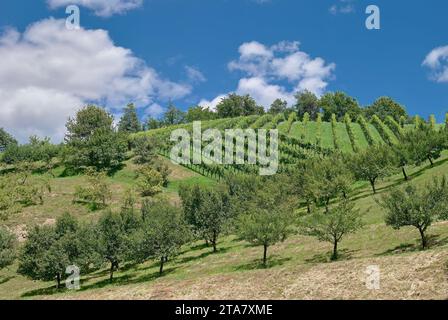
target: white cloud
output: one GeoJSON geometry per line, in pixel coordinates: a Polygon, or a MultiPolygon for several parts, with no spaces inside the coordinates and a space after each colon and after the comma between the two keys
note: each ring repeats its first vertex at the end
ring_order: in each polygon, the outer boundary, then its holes
{"type": "Polygon", "coordinates": [[[211,101],[204,99],[199,102],[198,105],[204,107],[204,108],[208,108],[213,111],[217,110],[216,109],[216,107],[221,101],[221,100],[225,98],[227,96],[224,94],[220,94],[222,95],[219,95],[211,101]]]}
{"type": "Polygon", "coordinates": [[[122,14],[130,10],[135,9],[139,7],[143,4],[143,0],[47,0],[47,2],[51,8],[56,9],[54,8],[65,7],[69,5],[79,5],[87,8],[93,10],[96,15],[100,16],[107,17],[111,16],[115,14],[122,14]]]}
{"type": "Polygon", "coordinates": [[[198,70],[198,69],[191,66],[185,66],[185,70],[187,74],[188,79],[192,82],[194,83],[205,82],[206,80],[206,78],[201,71],[198,70]]]}
{"type": "Polygon", "coordinates": [[[329,8],[329,12],[334,15],[354,13],[356,11],[355,6],[354,4],[355,0],[339,0],[338,3],[337,3],[333,5],[329,8]]]}
{"type": "Polygon", "coordinates": [[[156,103],[155,103],[151,105],[146,109],[145,110],[145,114],[146,114],[154,118],[158,118],[164,114],[166,110],[165,108],[160,105],[156,103]]]}
{"type": "Polygon", "coordinates": [[[238,86],[237,93],[243,95],[248,94],[257,101],[258,104],[268,107],[272,104],[273,100],[280,99],[287,101],[290,105],[294,102],[294,98],[292,93],[288,92],[282,87],[278,85],[268,84],[263,78],[255,77],[250,78],[244,78],[240,80],[238,86]]]}
{"type": "Polygon", "coordinates": [[[308,54],[300,50],[300,42],[282,41],[270,47],[255,41],[241,44],[239,50],[240,56],[238,60],[231,61],[228,65],[229,71],[240,71],[244,73],[244,77],[240,78],[236,92],[239,94],[249,94],[261,105],[268,108],[275,99],[279,98],[285,100],[291,104],[294,100],[294,96],[297,91],[308,90],[320,96],[325,90],[330,79],[332,79],[336,65],[333,63],[327,63],[321,57],[313,58],[308,54]]]}
{"type": "Polygon", "coordinates": [[[448,46],[443,46],[434,49],[427,55],[423,63],[423,65],[429,68],[431,72],[431,79],[438,82],[448,82],[448,46]]]}
{"type": "Polygon", "coordinates": [[[76,110],[88,103],[96,103],[107,106],[115,113],[130,101],[141,107],[152,104],[158,99],[183,97],[191,92],[191,87],[162,79],[155,70],[146,65],[143,61],[135,57],[129,49],[116,46],[105,30],[66,30],[64,20],[47,19],[33,24],[22,34],[13,29],[0,36],[0,102],[0,127],[4,127],[24,142],[30,134],[46,135],[58,142],[63,138],[67,117],[73,115],[76,110]]]}

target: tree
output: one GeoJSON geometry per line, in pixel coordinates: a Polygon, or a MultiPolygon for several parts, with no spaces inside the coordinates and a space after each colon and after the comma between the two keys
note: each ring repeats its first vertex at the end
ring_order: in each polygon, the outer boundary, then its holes
{"type": "Polygon", "coordinates": [[[412,158],[412,152],[413,154],[412,145],[409,143],[398,143],[393,145],[392,144],[392,149],[396,158],[396,162],[399,167],[401,168],[405,181],[406,181],[410,180],[406,172],[406,166],[407,166],[413,163],[412,158]]]}
{"type": "Polygon", "coordinates": [[[348,114],[353,119],[357,118],[361,113],[361,109],[357,101],[353,98],[342,92],[338,92],[334,93],[327,93],[322,96],[319,103],[321,108],[323,109],[323,120],[328,122],[331,120],[332,114],[336,115],[338,121],[342,121],[345,115],[348,114]]]}
{"type": "Polygon", "coordinates": [[[8,231],[6,228],[0,227],[0,270],[12,264],[16,257],[17,240],[14,234],[8,231]]]}
{"type": "Polygon", "coordinates": [[[110,281],[113,281],[114,272],[119,269],[120,263],[126,260],[130,255],[130,249],[131,245],[130,234],[126,232],[125,225],[121,214],[114,213],[109,210],[102,215],[99,221],[97,229],[98,229],[98,251],[103,259],[110,264],[110,281]]]}
{"type": "Polygon", "coordinates": [[[15,138],[7,132],[2,128],[0,128],[0,152],[4,151],[5,150],[11,145],[18,145],[17,140],[13,139],[15,138]]]}
{"type": "Polygon", "coordinates": [[[66,149],[64,155],[64,161],[67,167],[77,170],[87,167],[94,167],[98,170],[106,169],[109,170],[118,167],[124,159],[127,146],[125,137],[114,130],[113,125],[113,117],[102,108],[94,106],[88,106],[78,111],[74,119],[70,118],[67,123],[67,133],[65,138],[66,144],[66,149]]]}
{"type": "Polygon", "coordinates": [[[213,188],[207,188],[197,185],[190,187],[182,186],[180,193],[184,211],[185,220],[191,227],[194,233],[197,238],[206,240],[206,242],[211,244],[213,248],[213,252],[217,252],[217,244],[219,236],[229,227],[229,223],[232,217],[232,213],[229,195],[222,187],[213,188]]]}
{"type": "Polygon", "coordinates": [[[148,164],[152,163],[157,156],[157,152],[160,146],[160,140],[153,136],[149,136],[143,135],[145,136],[140,136],[136,138],[133,142],[134,146],[134,162],[138,164],[148,164]]]}
{"type": "Polygon", "coordinates": [[[439,158],[447,143],[447,138],[445,132],[441,131],[432,131],[428,125],[420,125],[419,128],[411,130],[405,133],[400,140],[400,142],[407,151],[410,159],[415,165],[420,165],[428,159],[431,165],[432,167],[435,160],[439,158]]]}
{"type": "Polygon", "coordinates": [[[389,176],[393,172],[394,156],[390,148],[384,145],[373,145],[353,156],[352,160],[350,162],[351,169],[357,179],[364,181],[369,181],[371,185],[374,194],[376,193],[376,189],[375,185],[377,180],[389,176]]]}
{"type": "Polygon", "coordinates": [[[230,118],[242,116],[246,116],[264,113],[264,109],[258,106],[253,98],[248,95],[242,96],[235,94],[231,94],[227,97],[222,99],[220,103],[216,107],[218,118],[230,118]]]}
{"type": "Polygon", "coordinates": [[[152,117],[150,117],[146,120],[146,124],[144,126],[146,131],[147,130],[151,130],[158,129],[162,127],[163,127],[163,122],[156,119],[152,117]]]}
{"type": "Polygon", "coordinates": [[[362,227],[362,217],[358,209],[356,210],[353,203],[346,199],[342,199],[337,205],[333,207],[327,212],[318,212],[305,217],[301,220],[302,232],[306,235],[313,236],[322,241],[331,242],[333,245],[333,251],[331,259],[336,261],[338,258],[338,245],[342,240],[343,237],[348,234],[353,233],[362,227]]]}
{"type": "Polygon", "coordinates": [[[297,111],[299,118],[303,118],[304,114],[308,113],[311,119],[314,120],[316,119],[318,114],[320,111],[319,100],[315,94],[307,90],[304,91],[299,93],[295,95],[296,101],[297,99],[295,107],[297,111]]]}
{"type": "Polygon", "coordinates": [[[135,261],[142,262],[152,258],[160,261],[160,265],[159,274],[163,273],[164,264],[171,258],[177,255],[181,246],[189,240],[189,230],[181,215],[181,211],[164,200],[153,202],[151,206],[145,214],[145,218],[141,227],[134,236],[135,247],[136,249],[133,254],[135,261]]]}
{"type": "Polygon", "coordinates": [[[427,248],[428,241],[426,233],[432,222],[440,218],[446,218],[448,203],[448,180],[444,177],[440,179],[435,178],[433,182],[420,190],[414,185],[408,185],[401,189],[395,189],[387,195],[383,196],[380,205],[386,210],[387,214],[385,219],[386,224],[397,230],[406,226],[412,226],[418,229],[421,237],[421,244],[423,249],[427,248]]]}
{"type": "Polygon", "coordinates": [[[170,102],[170,103],[167,110],[164,115],[163,120],[163,122],[167,125],[175,125],[180,124],[185,122],[185,113],[178,109],[175,105],[170,102]]]}
{"type": "Polygon", "coordinates": [[[284,113],[287,111],[287,102],[280,99],[276,99],[271,105],[269,111],[269,113],[273,114],[277,114],[284,113]]]}
{"type": "Polygon", "coordinates": [[[288,195],[288,183],[281,183],[285,177],[277,177],[272,181],[266,181],[266,184],[254,194],[252,199],[248,205],[247,211],[238,217],[237,226],[237,230],[240,237],[256,246],[263,246],[263,265],[267,266],[267,252],[269,247],[279,242],[285,241],[294,231],[294,217],[293,213],[296,203],[296,199],[288,195]]]}
{"type": "Polygon", "coordinates": [[[408,116],[405,107],[396,102],[390,97],[380,97],[370,106],[365,109],[365,114],[368,119],[371,119],[373,115],[378,116],[384,122],[388,116],[391,116],[395,121],[400,122],[400,119],[403,117],[407,118],[408,116]]]}
{"type": "Polygon", "coordinates": [[[190,122],[197,121],[204,121],[211,120],[216,118],[216,113],[212,111],[208,108],[200,106],[194,106],[189,108],[186,114],[186,121],[190,123],[190,122]]]}
{"type": "Polygon", "coordinates": [[[74,265],[89,266],[95,262],[89,254],[95,250],[86,250],[92,244],[82,245],[88,239],[92,239],[92,236],[86,237],[86,232],[78,233],[81,229],[75,221],[67,214],[58,219],[55,226],[37,226],[29,232],[28,236],[19,259],[19,265],[18,272],[35,280],[42,280],[46,281],[57,280],[57,288],[60,288],[67,266],[74,265]]]}
{"type": "Polygon", "coordinates": [[[327,212],[331,199],[341,196],[347,198],[354,180],[353,175],[345,164],[346,160],[339,154],[335,154],[318,162],[314,166],[312,173],[314,177],[314,183],[315,185],[313,189],[316,191],[316,196],[324,205],[327,212]]]}
{"type": "Polygon", "coordinates": [[[142,127],[137,114],[134,104],[131,103],[127,105],[127,106],[124,110],[124,112],[119,122],[118,126],[118,130],[119,132],[130,133],[136,133],[142,130],[142,127]]]}

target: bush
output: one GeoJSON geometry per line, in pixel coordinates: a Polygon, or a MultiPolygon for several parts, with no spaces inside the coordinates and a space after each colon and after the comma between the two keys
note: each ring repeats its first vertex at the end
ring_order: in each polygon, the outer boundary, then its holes
{"type": "Polygon", "coordinates": [[[143,197],[153,196],[161,192],[163,188],[164,183],[164,179],[161,173],[156,170],[150,165],[145,165],[138,170],[137,188],[140,193],[143,197]]]}
{"type": "Polygon", "coordinates": [[[387,129],[386,125],[384,124],[378,116],[374,115],[372,117],[372,122],[379,132],[385,142],[389,145],[393,145],[395,139],[387,129]]]}
{"type": "Polygon", "coordinates": [[[16,258],[16,254],[17,240],[14,234],[13,234],[6,229],[0,226],[0,270],[12,264],[16,258]]]}
{"type": "Polygon", "coordinates": [[[316,123],[316,145],[320,147],[321,147],[322,143],[322,114],[320,113],[318,113],[316,123]]]}
{"type": "Polygon", "coordinates": [[[340,150],[340,146],[338,137],[337,132],[337,119],[335,114],[332,114],[331,119],[332,130],[334,146],[336,150],[340,150]]]}
{"type": "Polygon", "coordinates": [[[87,182],[87,186],[77,186],[74,196],[74,202],[83,202],[88,204],[91,210],[97,210],[103,208],[107,206],[107,202],[111,199],[112,193],[111,195],[110,185],[107,180],[107,176],[105,172],[97,172],[91,168],[86,171],[87,182]]]}
{"type": "Polygon", "coordinates": [[[366,139],[369,144],[370,145],[374,145],[375,143],[371,132],[369,126],[368,128],[368,124],[363,116],[359,116],[357,120],[360,125],[366,139]]]}
{"type": "Polygon", "coordinates": [[[387,116],[385,120],[385,122],[387,125],[396,136],[398,138],[399,138],[404,134],[404,130],[400,124],[392,117],[391,116],[387,116]]]}
{"type": "Polygon", "coordinates": [[[293,124],[297,119],[297,114],[294,112],[293,112],[289,115],[286,128],[286,134],[289,134],[291,130],[293,124]]]}
{"type": "Polygon", "coordinates": [[[358,143],[353,131],[351,123],[352,123],[351,119],[349,115],[350,114],[346,114],[344,118],[345,126],[346,124],[346,129],[348,133],[351,143],[354,152],[359,152],[359,148],[358,143]]]}

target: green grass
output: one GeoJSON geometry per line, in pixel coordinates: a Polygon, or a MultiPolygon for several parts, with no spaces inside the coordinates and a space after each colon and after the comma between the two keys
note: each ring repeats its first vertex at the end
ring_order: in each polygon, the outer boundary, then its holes
{"type": "Polygon", "coordinates": [[[332,130],[331,123],[327,122],[323,122],[322,125],[321,129],[322,145],[323,148],[334,149],[334,145],[333,136],[332,130]]]}
{"type": "Polygon", "coordinates": [[[353,148],[346,128],[346,124],[338,122],[336,128],[336,132],[341,150],[341,151],[345,153],[349,153],[353,152],[353,148]]]}
{"type": "Polygon", "coordinates": [[[358,123],[352,122],[351,126],[352,128],[352,130],[357,142],[360,149],[366,149],[369,145],[367,140],[362,130],[360,125],[358,123]]]}
{"type": "MultiPolygon", "coordinates": [[[[350,286],[356,279],[350,278],[349,273],[372,260],[381,265],[388,266],[405,273],[418,265],[407,267],[408,260],[420,259],[420,255],[438,256],[447,250],[448,223],[437,223],[428,230],[434,241],[430,250],[421,253],[418,247],[419,233],[411,227],[396,231],[384,225],[384,212],[375,200],[395,186],[403,184],[403,177],[398,173],[378,183],[379,194],[373,197],[368,183],[357,183],[352,196],[357,206],[364,214],[365,227],[358,232],[343,239],[340,247],[341,261],[333,264],[329,261],[331,245],[309,237],[294,235],[284,242],[269,248],[269,268],[262,268],[260,264],[261,248],[252,246],[234,236],[221,237],[218,246],[219,252],[215,254],[201,242],[184,247],[181,255],[167,264],[165,274],[159,277],[157,262],[151,261],[137,265],[130,264],[122,267],[116,274],[116,279],[112,284],[108,281],[107,269],[83,276],[81,291],[54,290],[54,282],[32,281],[15,273],[17,264],[0,272],[0,299],[74,298],[79,299],[130,298],[145,298],[196,297],[203,298],[207,295],[217,298],[239,297],[238,289],[249,298],[257,297],[255,288],[264,288],[264,298],[281,299],[289,292],[288,298],[305,298],[302,291],[287,291],[291,283],[307,275],[307,290],[311,290],[322,281],[329,280],[322,274],[338,272],[341,281],[350,286]],[[254,293],[247,288],[254,288],[254,293]],[[219,289],[211,291],[211,287],[219,289]],[[346,267],[338,269],[341,265],[346,267]]],[[[95,219],[99,213],[89,211],[82,206],[72,205],[69,200],[74,187],[83,181],[83,177],[53,178],[54,196],[47,199],[44,205],[25,209],[24,213],[7,221],[10,227],[24,224],[43,223],[60,215],[66,210],[87,221],[95,219]]],[[[434,177],[448,173],[448,158],[446,152],[443,158],[438,160],[433,168],[427,165],[408,169],[412,182],[422,187],[434,177]]],[[[172,171],[170,184],[165,192],[175,194],[180,183],[197,183],[207,185],[213,182],[184,168],[170,164],[172,171]]],[[[132,181],[134,165],[129,164],[113,177],[115,208],[119,203],[120,195],[132,181]]],[[[430,292],[421,292],[422,297],[439,297],[430,292]]],[[[399,289],[395,292],[382,292],[383,296],[401,293],[399,289]]],[[[355,298],[363,292],[353,292],[355,298]]],[[[412,279],[403,281],[409,286],[412,279]]],[[[333,297],[340,297],[337,291],[333,297]]],[[[430,269],[432,274],[439,271],[430,269]]]]}

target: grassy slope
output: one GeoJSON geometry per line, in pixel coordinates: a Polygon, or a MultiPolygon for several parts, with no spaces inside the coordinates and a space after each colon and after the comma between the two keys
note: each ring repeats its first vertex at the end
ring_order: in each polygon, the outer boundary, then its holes
{"type": "MultiPolygon", "coordinates": [[[[24,298],[29,299],[156,299],[189,298],[201,299],[214,298],[224,299],[237,298],[245,299],[350,298],[429,298],[448,299],[448,285],[446,278],[448,255],[448,223],[440,222],[430,228],[432,239],[432,248],[424,253],[418,250],[418,232],[412,228],[405,228],[396,232],[383,224],[383,212],[377,204],[366,183],[360,183],[355,191],[356,204],[365,214],[365,229],[344,239],[340,247],[342,255],[341,261],[329,263],[330,244],[319,242],[312,238],[297,235],[269,249],[270,267],[266,269],[260,267],[261,248],[255,248],[230,236],[221,239],[219,244],[220,252],[211,255],[211,250],[200,243],[185,248],[180,256],[167,264],[165,276],[157,276],[158,265],[153,262],[137,265],[128,265],[117,272],[115,283],[111,285],[107,280],[107,269],[83,278],[81,292],[55,292],[52,283],[31,281],[15,273],[16,265],[0,272],[0,299],[24,298]],[[381,289],[376,291],[367,290],[364,283],[366,267],[370,265],[378,265],[381,270],[381,289]]],[[[8,222],[10,226],[32,223],[45,223],[59,215],[69,206],[71,212],[84,219],[93,219],[99,214],[90,212],[82,206],[71,206],[71,195],[75,185],[83,182],[81,177],[69,178],[58,178],[53,181],[54,194],[47,200],[44,206],[29,208],[8,222]]],[[[409,169],[413,182],[422,186],[434,176],[448,172],[448,157],[443,159],[438,161],[434,168],[425,167],[409,169]]],[[[174,198],[176,186],[182,181],[187,183],[200,182],[206,183],[203,178],[183,168],[172,166],[171,184],[166,193],[174,198]]],[[[133,182],[133,166],[130,162],[127,167],[113,177],[114,207],[118,206],[122,191],[133,182]]],[[[402,184],[402,177],[398,174],[379,184],[380,193],[386,192],[392,185],[402,184]]]]}

